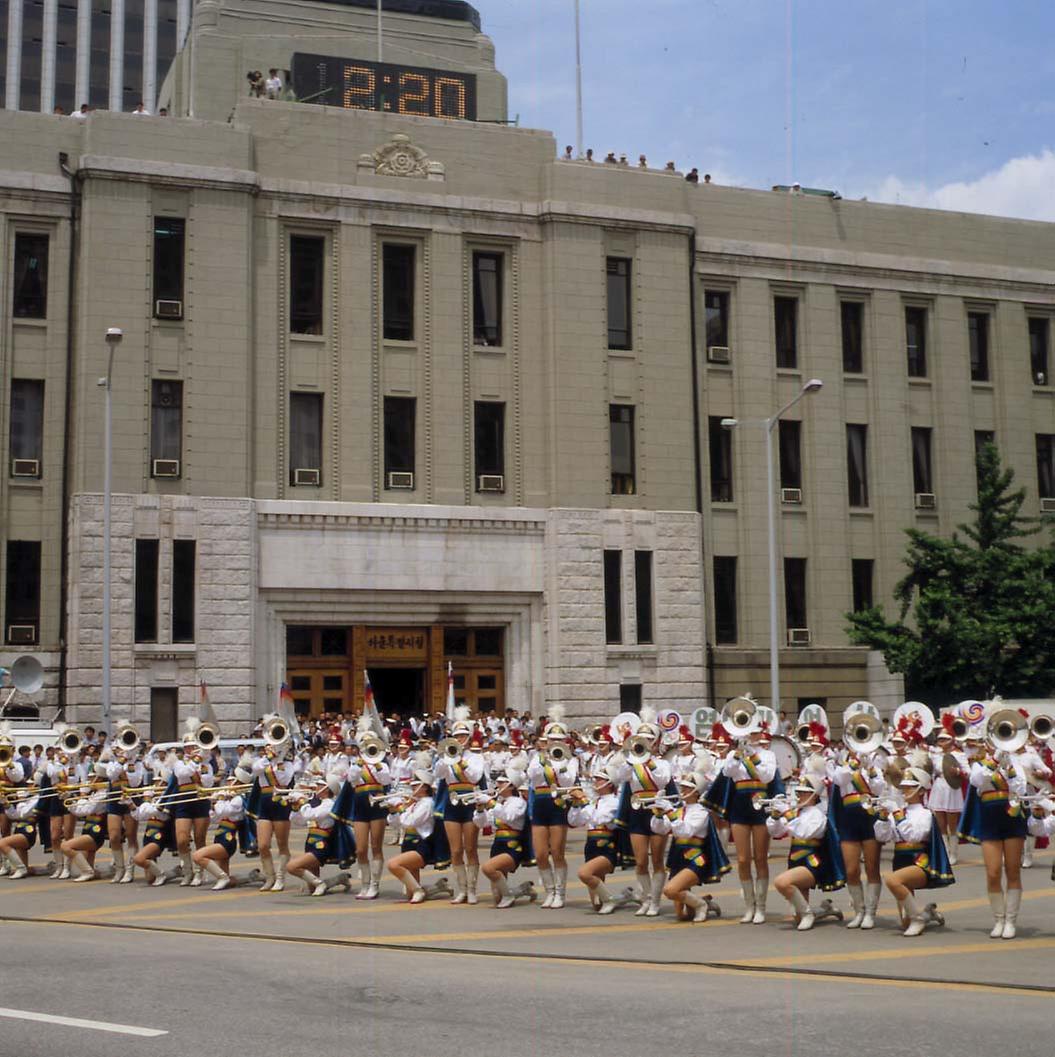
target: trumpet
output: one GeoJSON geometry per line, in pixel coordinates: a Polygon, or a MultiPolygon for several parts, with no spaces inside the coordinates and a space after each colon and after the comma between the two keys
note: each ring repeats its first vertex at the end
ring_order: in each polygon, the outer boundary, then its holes
{"type": "Polygon", "coordinates": [[[227,785],[211,787],[195,786],[186,790],[179,791],[158,797],[154,802],[156,806],[165,806],[202,800],[210,800],[220,793],[240,792],[252,788],[251,784],[242,784],[238,785],[227,785]]]}
{"type": "Polygon", "coordinates": [[[666,795],[662,793],[655,793],[653,794],[633,794],[630,801],[632,809],[636,810],[647,809],[656,810],[656,801],[664,801],[672,806],[679,806],[682,802],[682,797],[675,795],[666,795]]]}
{"type": "Polygon", "coordinates": [[[864,810],[871,814],[877,814],[883,817],[889,816],[901,809],[901,804],[893,798],[876,796],[869,796],[862,799],[861,803],[864,810]]]}
{"type": "Polygon", "coordinates": [[[494,797],[494,789],[476,789],[462,793],[454,791],[449,794],[449,798],[451,803],[456,805],[477,804],[488,801],[494,797]]]}
{"type": "Polygon", "coordinates": [[[794,810],[797,805],[795,798],[790,797],[786,794],[774,797],[763,797],[759,792],[751,797],[752,808],[757,811],[767,811],[772,817],[777,817],[790,810],[794,810]]]}
{"type": "Polygon", "coordinates": [[[392,787],[389,791],[378,794],[370,794],[368,798],[371,806],[376,806],[380,804],[387,804],[392,801],[403,803],[410,795],[412,790],[410,786],[402,785],[392,787]]]}
{"type": "Polygon", "coordinates": [[[1039,792],[1011,797],[1008,802],[1008,808],[1009,812],[1015,812],[1024,804],[1028,805],[1032,804],[1036,804],[1053,798],[1051,792],[1039,792]]]}

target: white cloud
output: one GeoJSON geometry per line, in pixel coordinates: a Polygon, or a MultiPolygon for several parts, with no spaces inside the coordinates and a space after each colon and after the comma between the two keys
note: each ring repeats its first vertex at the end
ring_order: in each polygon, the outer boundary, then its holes
{"type": "Polygon", "coordinates": [[[932,188],[920,183],[909,183],[896,176],[889,176],[867,196],[870,200],[948,210],[996,215],[1032,220],[1055,221],[1055,196],[1051,193],[1055,184],[1055,152],[1047,148],[1038,154],[1010,159],[999,168],[971,182],[955,182],[932,188]]]}

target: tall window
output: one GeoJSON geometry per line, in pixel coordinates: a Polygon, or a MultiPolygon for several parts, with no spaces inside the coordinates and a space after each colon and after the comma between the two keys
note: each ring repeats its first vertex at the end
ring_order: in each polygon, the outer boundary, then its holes
{"type": "Polygon", "coordinates": [[[989,360],[989,315],[985,313],[967,313],[971,380],[976,382],[989,380],[990,375],[989,360]]]}
{"type": "Polygon", "coordinates": [[[843,373],[859,374],[863,372],[863,321],[864,307],[861,302],[845,301],[840,303],[841,319],[843,373]]]}
{"type": "Polygon", "coordinates": [[[1055,434],[1037,434],[1036,439],[1036,448],[1039,496],[1045,498],[1055,498],[1055,434]]]}
{"type": "Polygon", "coordinates": [[[927,323],[927,309],[920,307],[905,307],[905,318],[907,362],[907,372],[910,377],[926,377],[927,373],[926,327],[927,323]]]}
{"type": "Polygon", "coordinates": [[[196,541],[192,540],[177,539],[173,541],[172,576],[172,639],[174,643],[193,642],[195,637],[196,558],[196,541]]]}
{"type": "Polygon", "coordinates": [[[178,464],[182,454],[182,400],[183,382],[176,380],[153,379],[151,385],[151,474],[157,476],[160,469],[164,476],[180,476],[181,468],[178,464]],[[156,466],[157,461],[176,462],[176,466],[156,466]]]}
{"type": "Polygon", "coordinates": [[[928,427],[912,427],[911,432],[914,492],[919,493],[933,493],[933,483],[931,441],[932,430],[928,427]]]}
{"type": "Polygon", "coordinates": [[[503,254],[490,252],[473,252],[473,343],[482,346],[500,346],[502,342],[503,264],[503,254]]]}
{"type": "Polygon", "coordinates": [[[15,254],[12,280],[13,298],[12,312],[15,318],[46,318],[47,307],[48,253],[48,236],[41,234],[18,233],[15,237],[15,254]]]}
{"type": "Polygon", "coordinates": [[[776,367],[781,368],[797,368],[797,299],[788,297],[774,297],[774,308],[776,355],[776,367]]]}
{"type": "Polygon", "coordinates": [[[292,235],[290,240],[290,332],[295,333],[320,336],[323,332],[324,251],[325,238],[317,236],[292,235]]]}
{"type": "Polygon", "coordinates": [[[383,337],[388,340],[414,340],[415,246],[385,243],[383,248],[383,337]]]}
{"type": "Polygon", "coordinates": [[[637,550],[635,554],[635,591],[637,638],[638,643],[646,644],[654,642],[653,617],[653,555],[651,551],[637,550]]]}
{"type": "Polygon", "coordinates": [[[604,568],[604,589],[606,642],[610,644],[622,643],[622,555],[620,550],[605,550],[603,558],[604,568]]]}
{"type": "Polygon", "coordinates": [[[801,422],[793,420],[780,420],[778,424],[778,435],[780,480],[781,488],[802,489],[801,438],[801,422]]]}
{"type": "Polygon", "coordinates": [[[784,558],[784,567],[786,623],[787,628],[808,628],[807,610],[806,565],[807,560],[803,558],[784,558]]]}
{"type": "Polygon", "coordinates": [[[870,559],[852,559],[851,565],[852,579],[852,600],[854,613],[873,607],[873,574],[874,562],[870,559]]]}
{"type": "Polygon", "coordinates": [[[415,434],[416,402],[415,398],[396,397],[384,397],[384,447],[385,487],[392,487],[388,476],[393,473],[413,473],[415,469],[415,434]]]}
{"type": "Polygon", "coordinates": [[[620,691],[620,712],[631,712],[636,714],[640,714],[643,700],[643,690],[641,684],[621,684],[619,689],[620,691]]]}
{"type": "Polygon", "coordinates": [[[983,450],[987,444],[995,444],[995,435],[994,431],[988,430],[976,430],[974,433],[974,445],[976,477],[976,486],[980,489],[981,480],[980,465],[979,461],[983,450]]]}
{"type": "Polygon", "coordinates": [[[706,339],[707,347],[717,346],[722,347],[729,347],[729,292],[707,290],[704,295],[706,339]]]}
{"type": "Polygon", "coordinates": [[[18,476],[40,477],[42,473],[42,452],[44,405],[44,381],[35,380],[13,379],[11,383],[10,440],[11,472],[18,476]]]}
{"type": "Polygon", "coordinates": [[[627,350],[632,348],[631,287],[631,260],[623,258],[608,257],[607,262],[607,299],[608,345],[609,349],[627,350]]]}
{"type": "Polygon", "coordinates": [[[612,404],[610,408],[610,450],[611,472],[611,495],[631,495],[636,493],[635,470],[634,418],[634,406],[612,404]]]}
{"type": "Polygon", "coordinates": [[[867,507],[869,503],[867,452],[867,425],[851,425],[846,426],[847,439],[848,491],[849,506],[854,507],[867,507]]]}
{"type": "Polygon", "coordinates": [[[1051,375],[1049,369],[1049,320],[1044,317],[1030,317],[1028,321],[1031,371],[1034,385],[1045,385],[1050,384],[1051,375]]]}
{"type": "Polygon", "coordinates": [[[485,402],[479,401],[474,403],[474,442],[475,470],[477,481],[477,490],[480,491],[480,477],[485,476],[504,476],[504,420],[505,404],[498,402],[485,402]]]}
{"type": "Polygon", "coordinates": [[[7,644],[33,644],[39,641],[41,572],[41,542],[9,540],[7,544],[7,569],[5,618],[7,644]]]}
{"type": "Polygon", "coordinates": [[[317,486],[321,484],[322,455],[322,429],[323,397],[321,393],[290,393],[290,484],[295,485],[306,485],[317,486]]]}
{"type": "Polygon", "coordinates": [[[155,217],[153,243],[153,279],[154,315],[158,318],[183,318],[185,240],[185,222],[184,218],[155,217]],[[166,306],[158,302],[170,302],[166,306]]]}
{"type": "Polygon", "coordinates": [[[717,416],[709,416],[708,421],[711,491],[711,502],[732,502],[734,497],[733,490],[732,459],[732,430],[721,427],[722,418],[717,416]]]}
{"type": "Polygon", "coordinates": [[[158,597],[159,543],[158,539],[136,539],[135,546],[134,594],[135,642],[156,642],[158,637],[158,597]]]}
{"type": "Polygon", "coordinates": [[[720,644],[735,644],[738,640],[737,582],[737,558],[732,556],[715,556],[713,560],[713,581],[715,624],[715,643],[720,644]]]}

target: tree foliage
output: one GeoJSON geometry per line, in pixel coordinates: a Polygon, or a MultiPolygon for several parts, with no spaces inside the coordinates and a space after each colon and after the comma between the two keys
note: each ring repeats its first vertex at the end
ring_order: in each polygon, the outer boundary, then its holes
{"type": "Polygon", "coordinates": [[[850,640],[881,652],[890,671],[904,674],[908,694],[938,705],[967,698],[986,698],[996,693],[1006,697],[1043,697],[1055,695],[1055,533],[1027,548],[1021,541],[1047,531],[1044,525],[1021,514],[1026,489],[1013,490],[1014,471],[1002,468],[996,446],[988,444],[978,454],[978,501],[970,507],[976,518],[946,539],[913,529],[906,530],[909,540],[905,562],[910,572],[896,585],[894,596],[901,609],[897,622],[888,621],[879,606],[848,614],[850,640]]]}

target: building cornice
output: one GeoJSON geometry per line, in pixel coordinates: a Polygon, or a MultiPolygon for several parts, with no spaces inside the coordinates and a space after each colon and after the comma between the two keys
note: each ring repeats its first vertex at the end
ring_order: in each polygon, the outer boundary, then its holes
{"type": "Polygon", "coordinates": [[[79,161],[77,172],[85,179],[105,179],[148,183],[155,185],[188,186],[257,193],[260,181],[256,172],[225,167],[192,165],[170,162],[97,155],[83,155],[79,161]]]}

